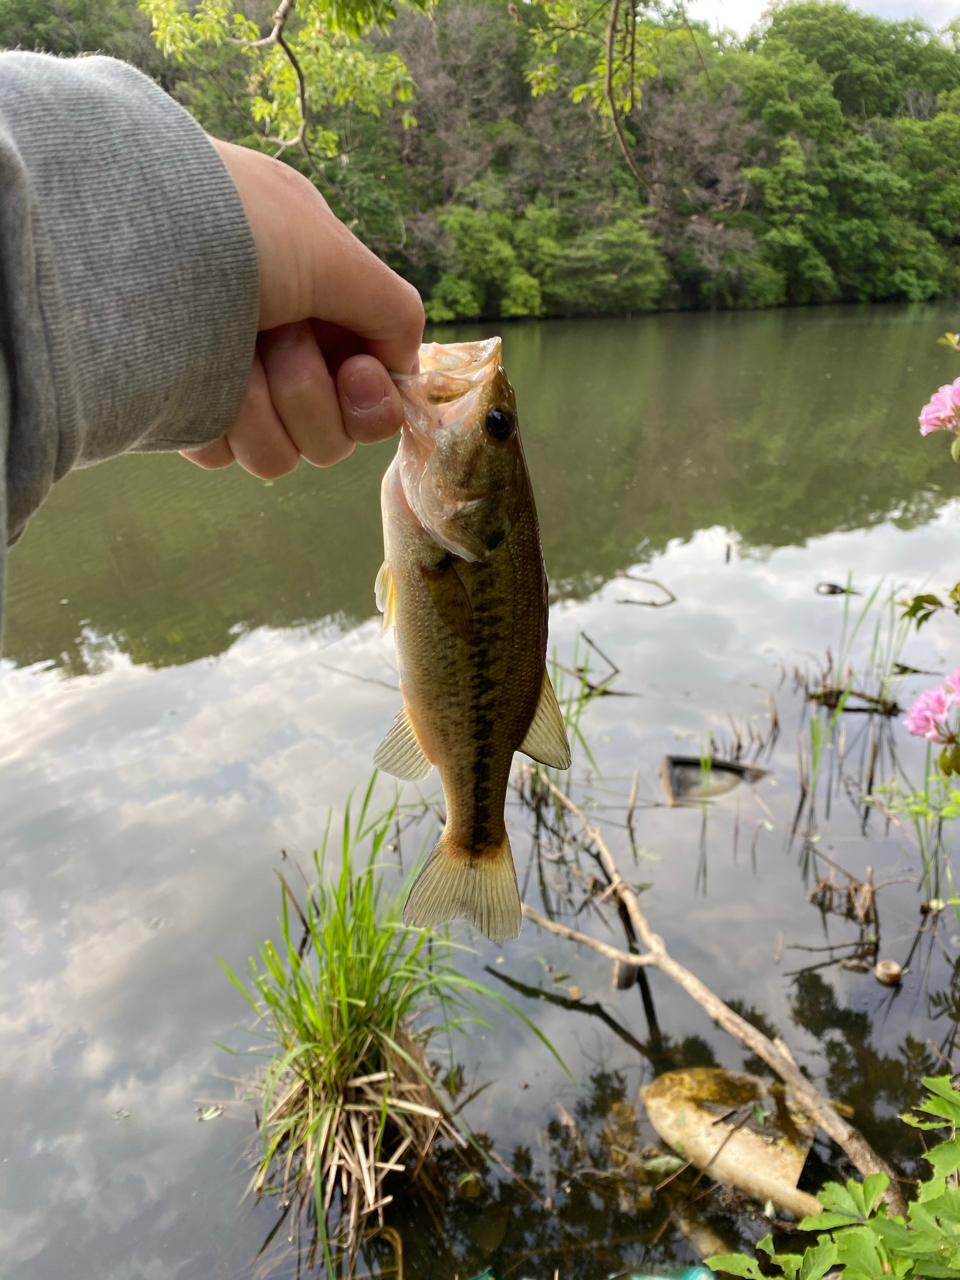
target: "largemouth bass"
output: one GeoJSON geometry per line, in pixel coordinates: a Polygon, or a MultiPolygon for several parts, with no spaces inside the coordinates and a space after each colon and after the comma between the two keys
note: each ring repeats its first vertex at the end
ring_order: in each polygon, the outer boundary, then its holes
{"type": "Polygon", "coordinates": [[[464,915],[489,938],[500,942],[520,934],[521,915],[518,885],[504,819],[504,805],[513,755],[517,750],[560,770],[570,766],[570,751],[563,720],[546,668],[548,604],[535,504],[519,436],[514,393],[502,368],[500,338],[479,342],[422,346],[419,375],[396,376],[405,412],[398,451],[381,484],[385,558],[375,588],[385,630],[394,627],[404,707],[373,758],[380,768],[406,781],[424,778],[435,764],[441,776],[447,815],[445,828],[409,895],[403,918],[406,925],[427,927],[464,915]]]}

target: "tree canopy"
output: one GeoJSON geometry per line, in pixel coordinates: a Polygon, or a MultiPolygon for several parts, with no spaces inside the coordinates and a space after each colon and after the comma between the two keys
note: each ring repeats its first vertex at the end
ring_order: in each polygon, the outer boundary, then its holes
{"type": "Polygon", "coordinates": [[[689,22],[684,11],[569,0],[283,0],[276,12],[262,0],[141,0],[5,0],[0,12],[0,42],[69,53],[100,48],[136,62],[181,100],[213,134],[279,154],[308,174],[355,233],[422,290],[431,319],[630,313],[653,308],[758,307],[831,301],[922,300],[960,289],[960,19],[939,33],[915,19],[893,22],[862,13],[839,0],[777,2],[746,40],[689,22]]]}

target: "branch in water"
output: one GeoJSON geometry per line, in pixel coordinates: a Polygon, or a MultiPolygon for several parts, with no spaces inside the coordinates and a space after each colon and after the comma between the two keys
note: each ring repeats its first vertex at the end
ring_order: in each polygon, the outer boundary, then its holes
{"type": "Polygon", "coordinates": [[[668,954],[662,938],[653,931],[641,908],[635,891],[623,880],[617,864],[600,831],[591,824],[583,811],[548,778],[548,785],[558,802],[577,818],[586,834],[595,845],[618,899],[624,904],[638,936],[647,950],[642,956],[622,952],[576,931],[547,920],[525,906],[523,913],[540,927],[626,964],[656,967],[680,985],[719,1025],[762,1059],[790,1088],[797,1099],[810,1113],[821,1129],[841,1147],[864,1176],[880,1172],[887,1175],[889,1182],[884,1198],[892,1214],[905,1215],[906,1207],[895,1172],[876,1153],[860,1132],[839,1115],[833,1103],[804,1076],[785,1043],[779,1039],[773,1041],[733,1011],[698,978],[668,954]]]}

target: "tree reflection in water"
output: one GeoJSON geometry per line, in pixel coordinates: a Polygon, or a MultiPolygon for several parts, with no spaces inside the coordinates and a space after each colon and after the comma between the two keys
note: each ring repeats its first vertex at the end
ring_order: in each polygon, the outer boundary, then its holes
{"type": "MultiPolygon", "coordinates": [[[[414,1184],[407,1175],[396,1175],[386,1189],[395,1197],[384,1213],[385,1228],[366,1239],[358,1275],[396,1277],[399,1241],[405,1280],[465,1280],[495,1266],[506,1276],[550,1280],[556,1272],[582,1280],[602,1280],[623,1270],[655,1272],[671,1265],[697,1262],[705,1252],[753,1246],[773,1225],[760,1207],[735,1190],[711,1183],[694,1169],[679,1167],[675,1154],[658,1141],[622,1071],[599,1066],[569,1113],[559,1102],[543,1133],[540,1153],[518,1145],[499,1168],[489,1137],[477,1134],[477,1151],[440,1148],[414,1184]]],[[[820,1084],[830,1096],[852,1110],[855,1125],[908,1182],[917,1177],[923,1147],[918,1132],[899,1122],[898,1115],[922,1100],[921,1076],[952,1069],[933,1047],[908,1036],[895,1054],[882,1054],[870,1043],[874,1024],[867,1012],[842,1007],[829,983],[816,971],[795,977],[791,1005],[793,1021],[817,1039],[826,1068],[820,1084]]],[[[644,1059],[647,1079],[668,1070],[716,1063],[709,1043],[694,1035],[675,1042],[661,1032],[657,1046],[637,1041],[627,1032],[628,1041],[644,1059]]],[[[282,1231],[260,1260],[261,1276],[290,1277],[308,1274],[311,1226],[304,1222],[297,1232],[282,1231]]],[[[800,1180],[801,1188],[814,1192],[827,1180],[843,1180],[855,1173],[842,1152],[821,1135],[812,1148],[800,1180]]],[[[570,1000],[500,975],[515,990],[596,1018],[600,1007],[570,1000]]],[[[931,1015],[956,1020],[960,991],[960,968],[955,967],[950,991],[930,995],[931,1015]]],[[[797,1249],[802,1238],[788,1221],[776,1220],[773,1229],[797,1249]]],[[[743,1016],[776,1031],[761,1015],[741,1002],[730,1002],[743,1016]]],[[[462,1070],[451,1087],[455,1099],[466,1095],[462,1070]]],[[[612,1035],[624,1030],[604,1009],[602,1018],[612,1035]]],[[[743,1069],[756,1072],[760,1064],[747,1057],[743,1069]]]]}

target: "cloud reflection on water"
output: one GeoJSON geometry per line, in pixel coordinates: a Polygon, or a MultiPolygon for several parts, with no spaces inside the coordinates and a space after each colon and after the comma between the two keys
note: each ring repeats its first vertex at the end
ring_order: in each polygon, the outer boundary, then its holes
{"type": "MultiPolygon", "coordinates": [[[[79,1274],[116,1277],[237,1276],[257,1246],[263,1218],[235,1209],[246,1178],[239,1156],[248,1134],[229,1119],[197,1125],[196,1098],[233,1092],[215,1073],[232,1069],[212,1041],[240,1042],[232,1028],[245,1011],[214,959],[241,970],[256,938],[273,933],[278,901],[271,871],[281,848],[303,857],[317,844],[331,806],[338,816],[348,793],[369,778],[371,754],[399,704],[397,692],[329,670],[332,666],[389,683],[392,649],[371,621],[335,639],[328,630],[256,630],[217,658],[154,670],[107,651],[99,674],[66,679],[54,668],[5,669],[1,759],[4,779],[6,866],[3,892],[2,1022],[6,1099],[4,1273],[25,1280],[59,1276],[71,1257],[79,1274]]],[[[628,777],[639,764],[648,793],[656,795],[655,764],[679,739],[696,743],[733,716],[760,714],[781,670],[835,642],[842,602],[814,595],[816,581],[854,579],[868,588],[883,574],[919,589],[932,572],[956,562],[960,507],[955,501],[926,526],[904,532],[889,524],[725,563],[727,534],[712,529],[670,546],[639,571],[666,582],[679,601],[663,611],[615,605],[628,583],[615,579],[586,600],[553,608],[551,642],[563,656],[585,629],[622,669],[621,685],[643,697],[593,703],[587,729],[604,772],[628,777]]],[[[692,895],[699,814],[652,809],[641,816],[639,840],[660,858],[643,867],[651,913],[677,955],[725,995],[743,994],[788,1027],[783,978],[769,959],[778,930],[798,939],[819,936],[819,920],[805,904],[794,861],[783,857],[778,837],[760,845],[759,875],[731,861],[722,835],[705,899],[692,895]]],[[[518,1027],[506,1024],[465,1052],[471,1069],[500,1081],[475,1104],[473,1119],[507,1144],[522,1139],[533,1145],[563,1079],[518,1027]],[[539,1095],[517,1092],[521,1080],[540,1083],[539,1095]]],[[[611,994],[607,965],[594,956],[574,961],[565,945],[527,928],[518,944],[504,951],[509,971],[535,983],[542,974],[537,955],[576,971],[586,998],[603,1000],[642,1035],[636,993],[611,994]]],[[[657,1011],[672,1035],[701,1034],[734,1066],[739,1054],[679,992],[656,980],[657,1011]]],[[[602,1040],[561,1011],[541,1006],[530,1011],[584,1079],[602,1040]]],[[[949,620],[937,620],[910,650],[915,666],[942,665],[956,639],[949,620]]],[[[766,800],[773,808],[789,801],[794,746],[788,724],[766,800]]],[[[895,1039],[924,1026],[917,1004],[902,1001],[890,1013],[884,1035],[895,1039]]],[[[869,844],[878,875],[906,863],[895,838],[869,844]]],[[[857,1003],[873,1001],[874,991],[852,976],[837,983],[857,1003]]],[[[499,950],[483,943],[467,966],[492,962],[499,950]]],[[[803,1050],[817,1043],[794,1029],[790,1035],[803,1050]]],[[[714,831],[723,833],[730,811],[718,810],[714,831]]],[[[516,840],[521,877],[528,846],[516,840]]],[[[630,1056],[604,1047],[618,1064],[630,1056]]],[[[792,715],[785,690],[780,714],[792,715]]]]}

